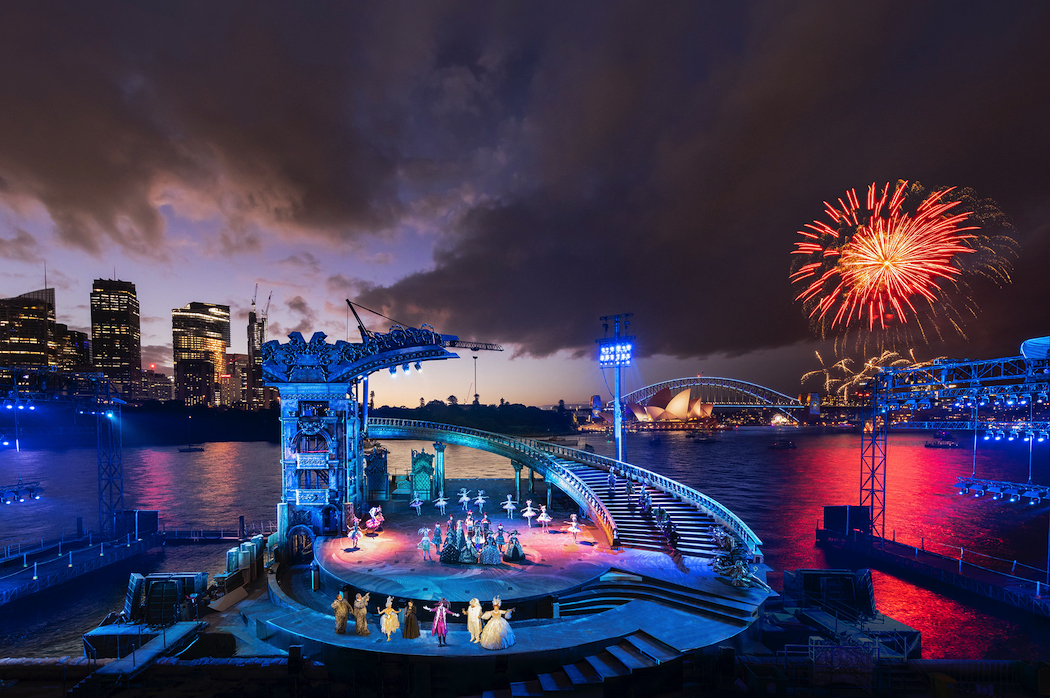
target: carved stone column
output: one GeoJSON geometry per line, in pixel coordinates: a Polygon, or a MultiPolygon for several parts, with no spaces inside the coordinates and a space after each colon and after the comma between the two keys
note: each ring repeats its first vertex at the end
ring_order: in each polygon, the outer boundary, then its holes
{"type": "Polygon", "coordinates": [[[535,492],[534,474],[534,470],[530,465],[529,469],[528,488],[529,494],[534,494],[535,492]]]}
{"type": "Polygon", "coordinates": [[[439,496],[444,497],[445,475],[445,454],[446,444],[438,441],[433,444],[435,451],[435,472],[431,496],[435,496],[433,490],[437,490],[439,496]]]}

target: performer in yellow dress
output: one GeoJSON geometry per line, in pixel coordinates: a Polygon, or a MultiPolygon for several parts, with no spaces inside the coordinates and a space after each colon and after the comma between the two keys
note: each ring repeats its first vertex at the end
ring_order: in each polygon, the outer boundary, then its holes
{"type": "Polygon", "coordinates": [[[507,648],[514,644],[515,640],[514,634],[507,620],[515,609],[511,608],[505,611],[501,609],[501,599],[497,596],[492,601],[493,609],[483,614],[481,618],[488,621],[485,625],[480,637],[480,644],[484,649],[495,650],[507,648]]]}
{"type": "Polygon", "coordinates": [[[393,597],[387,597],[385,608],[379,610],[381,618],[380,626],[381,630],[387,637],[387,641],[391,641],[391,634],[400,628],[400,624],[398,618],[398,611],[392,607],[393,597]]]}

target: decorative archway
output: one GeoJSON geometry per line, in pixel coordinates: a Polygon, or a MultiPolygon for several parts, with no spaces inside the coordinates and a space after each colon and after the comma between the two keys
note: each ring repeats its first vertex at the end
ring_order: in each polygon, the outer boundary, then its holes
{"type": "Polygon", "coordinates": [[[322,509],[321,522],[322,535],[329,536],[337,536],[341,534],[340,527],[340,519],[338,509],[333,505],[329,504],[322,509]]]}
{"type": "Polygon", "coordinates": [[[288,565],[299,565],[308,564],[313,561],[314,539],[314,535],[310,528],[304,525],[296,525],[288,532],[288,565]]]}

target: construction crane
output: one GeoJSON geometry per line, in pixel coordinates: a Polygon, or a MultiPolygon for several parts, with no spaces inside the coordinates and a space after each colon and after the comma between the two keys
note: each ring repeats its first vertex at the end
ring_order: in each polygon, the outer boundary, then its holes
{"type": "Polygon", "coordinates": [[[474,352],[483,350],[490,351],[505,351],[501,345],[493,343],[475,342],[455,339],[447,342],[446,346],[450,348],[455,348],[468,349],[474,352]]]}
{"type": "Polygon", "coordinates": [[[268,318],[268,312],[272,298],[272,289],[270,293],[269,293],[266,305],[260,317],[264,320],[268,318]]]}
{"type": "MultiPolygon", "coordinates": [[[[474,352],[483,350],[490,351],[504,351],[501,345],[493,343],[475,342],[457,339],[447,340],[445,346],[451,348],[469,349],[474,352]]],[[[366,329],[356,309],[355,304],[348,299],[345,300],[356,320],[363,341],[374,337],[374,333],[366,329]]],[[[377,312],[363,306],[359,306],[364,310],[371,312],[393,322],[397,322],[377,312]]]]}

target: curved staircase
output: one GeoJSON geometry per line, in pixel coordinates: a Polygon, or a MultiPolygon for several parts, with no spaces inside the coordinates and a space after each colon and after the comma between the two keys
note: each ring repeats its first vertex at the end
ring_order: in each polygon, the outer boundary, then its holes
{"type": "MultiPolygon", "coordinates": [[[[671,552],[663,534],[655,524],[654,516],[644,517],[640,508],[636,504],[640,486],[636,486],[633,502],[627,498],[622,477],[617,479],[616,491],[610,496],[608,492],[608,471],[568,460],[558,459],[565,468],[569,469],[595,492],[601,494],[603,502],[615,522],[620,543],[628,547],[671,552]]],[[[710,533],[710,527],[717,523],[713,517],[654,487],[646,487],[646,491],[650,494],[653,506],[663,508],[674,523],[680,536],[678,551],[685,555],[708,558],[714,557],[717,553],[716,545],[710,533]]]]}

